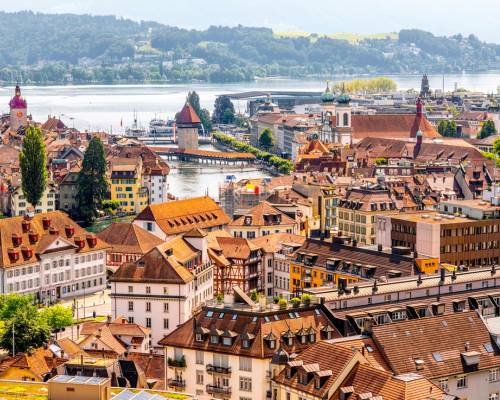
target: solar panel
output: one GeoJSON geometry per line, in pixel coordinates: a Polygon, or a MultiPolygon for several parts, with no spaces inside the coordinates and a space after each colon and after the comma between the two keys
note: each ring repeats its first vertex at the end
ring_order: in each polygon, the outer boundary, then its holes
{"type": "Polygon", "coordinates": [[[295,312],[294,314],[296,318],[299,318],[300,316],[298,312],[295,312]]]}
{"type": "Polygon", "coordinates": [[[442,362],[443,360],[443,359],[440,353],[439,352],[436,352],[432,353],[432,355],[435,361],[438,362],[442,362]]]}
{"type": "Polygon", "coordinates": [[[75,383],[86,383],[90,378],[91,377],[85,376],[75,376],[73,380],[70,382],[75,383]]]}
{"type": "Polygon", "coordinates": [[[74,376],[63,375],[59,375],[52,380],[55,382],[62,383],[67,382],[74,378],[74,376]]]}
{"type": "Polygon", "coordinates": [[[94,385],[102,384],[101,383],[106,380],[106,378],[96,377],[91,377],[86,383],[94,385]]]}
{"type": "Polygon", "coordinates": [[[155,396],[156,395],[143,391],[142,391],[137,394],[136,395],[133,399],[134,400],[149,400],[155,396]]]}
{"type": "Polygon", "coordinates": [[[135,396],[136,394],[127,390],[124,390],[112,399],[113,400],[128,400],[135,396]]]}
{"type": "Polygon", "coordinates": [[[494,351],[493,347],[491,343],[487,343],[483,345],[484,349],[487,351],[485,352],[492,353],[494,351]]]}

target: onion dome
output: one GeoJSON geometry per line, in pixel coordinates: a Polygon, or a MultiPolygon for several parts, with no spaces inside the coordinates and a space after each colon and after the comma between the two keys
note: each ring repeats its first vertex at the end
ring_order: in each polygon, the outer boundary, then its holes
{"type": "Polygon", "coordinates": [[[322,100],[322,102],[326,103],[333,102],[334,100],[334,96],[329,86],[329,82],[327,80],[327,86],[321,98],[322,100]]]}
{"type": "Polygon", "coordinates": [[[336,99],[337,104],[343,105],[347,105],[350,103],[351,99],[349,95],[345,92],[345,86],[346,85],[342,84],[342,91],[341,93],[336,99]]]}
{"type": "Polygon", "coordinates": [[[19,86],[20,85],[16,85],[14,98],[13,96],[11,100],[10,99],[9,105],[11,109],[23,109],[27,108],[27,103],[25,99],[21,96],[21,90],[19,86]]]}

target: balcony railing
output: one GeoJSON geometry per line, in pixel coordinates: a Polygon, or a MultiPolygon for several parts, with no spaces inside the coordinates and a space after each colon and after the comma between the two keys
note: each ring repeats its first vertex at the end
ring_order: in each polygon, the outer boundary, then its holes
{"type": "Polygon", "coordinates": [[[231,367],[226,367],[216,366],[211,364],[207,364],[206,367],[206,371],[209,373],[227,374],[231,374],[231,367]]]}
{"type": "Polygon", "coordinates": [[[169,379],[168,380],[168,386],[176,388],[185,388],[186,386],[186,381],[182,379],[179,379],[171,378],[169,379]]]}
{"type": "Polygon", "coordinates": [[[231,387],[226,387],[211,385],[206,385],[206,392],[209,394],[214,394],[231,395],[231,387]]]}

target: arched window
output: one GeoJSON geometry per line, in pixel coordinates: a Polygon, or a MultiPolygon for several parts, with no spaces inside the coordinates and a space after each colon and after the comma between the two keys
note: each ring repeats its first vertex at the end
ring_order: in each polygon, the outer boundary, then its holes
{"type": "Polygon", "coordinates": [[[343,126],[348,126],[349,124],[349,118],[348,113],[344,113],[343,116],[343,126]]]}

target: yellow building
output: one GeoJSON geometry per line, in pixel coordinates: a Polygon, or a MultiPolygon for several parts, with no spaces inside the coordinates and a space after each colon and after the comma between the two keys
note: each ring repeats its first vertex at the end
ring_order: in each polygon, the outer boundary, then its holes
{"type": "Polygon", "coordinates": [[[121,211],[129,213],[138,213],[144,209],[148,204],[148,193],[146,188],[142,187],[142,159],[139,157],[135,158],[116,158],[112,160],[110,168],[111,178],[111,183],[110,187],[111,195],[111,200],[115,200],[119,202],[121,211]]]}

